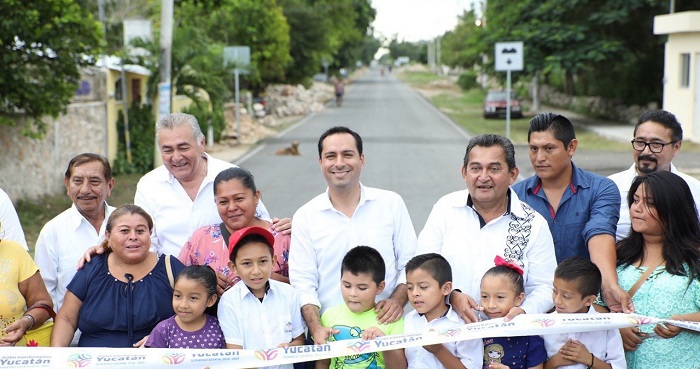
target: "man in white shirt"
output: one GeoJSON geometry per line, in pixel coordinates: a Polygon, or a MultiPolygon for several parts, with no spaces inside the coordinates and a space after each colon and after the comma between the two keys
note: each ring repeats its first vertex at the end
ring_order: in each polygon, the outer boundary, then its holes
{"type": "Polygon", "coordinates": [[[108,205],[106,200],[110,195],[114,185],[111,166],[106,158],[100,155],[89,153],[83,153],[71,159],[65,173],[64,182],[68,195],[73,202],[72,206],[46,223],[40,233],[35,248],[35,261],[54,304],[54,308],[57,312],[62,305],[67,288],[76,272],[76,261],[83,256],[86,250],[104,240],[106,221],[114,208],[108,205]]]}
{"type": "Polygon", "coordinates": [[[416,254],[439,253],[450,261],[453,271],[453,286],[463,292],[454,291],[450,296],[451,307],[467,322],[473,322],[477,320],[473,310],[479,308],[476,302],[480,300],[480,282],[485,272],[494,265],[494,258],[498,255],[523,267],[526,299],[520,307],[513,307],[507,315],[506,320],[523,313],[544,313],[552,308],[552,283],[556,262],[553,240],[546,221],[537,211],[519,199],[516,193],[510,187],[518,176],[519,171],[515,164],[515,151],[512,142],[505,137],[490,134],[473,137],[467,146],[462,172],[467,189],[445,195],[434,206],[418,239],[418,248],[416,254]]]}
{"type": "Polygon", "coordinates": [[[658,170],[670,171],[678,175],[686,181],[693,195],[695,202],[696,210],[700,209],[700,181],[686,174],[679,172],[672,163],[672,159],[680,152],[683,136],[682,126],[672,113],[662,110],[650,110],[641,115],[634,130],[634,138],[632,142],[634,164],[627,170],[609,176],[615,183],[620,191],[621,199],[620,215],[617,227],[616,237],[618,241],[629,235],[631,225],[628,201],[628,193],[635,176],[648,174],[658,170]]]}
{"type": "Polygon", "coordinates": [[[23,230],[20,223],[19,218],[12,202],[8,195],[0,188],[0,239],[6,239],[16,241],[28,251],[28,247],[23,230]]]}
{"type": "Polygon", "coordinates": [[[340,289],[340,268],[342,260],[349,249],[360,245],[369,246],[378,250],[386,263],[386,287],[379,297],[379,302],[376,307],[379,323],[397,321],[403,314],[403,308],[407,301],[407,290],[405,284],[405,265],[415,252],[416,237],[408,211],[401,197],[393,192],[364,186],[359,182],[364,160],[361,137],[355,132],[345,127],[334,127],[322,134],[318,143],[319,163],[329,189],[301,207],[295,214],[289,260],[291,284],[298,290],[304,318],[315,343],[324,344],[328,338],[331,329],[321,326],[320,315],[328,307],[344,303],[340,289]]]}
{"type": "MultiPolygon", "coordinates": [[[[154,220],[154,228],[152,236],[152,247],[160,254],[179,255],[181,249],[195,230],[203,226],[222,223],[215,204],[213,186],[214,179],[221,171],[236,165],[212,157],[205,152],[205,137],[194,115],[179,113],[172,113],[160,119],[156,127],[156,141],[164,164],[144,175],[138,182],[134,202],[148,212],[154,220]]],[[[272,219],[276,231],[280,232],[289,230],[291,226],[289,219],[278,220],[272,219]]],[[[268,220],[270,216],[262,201],[259,201],[255,216],[268,220]]]]}

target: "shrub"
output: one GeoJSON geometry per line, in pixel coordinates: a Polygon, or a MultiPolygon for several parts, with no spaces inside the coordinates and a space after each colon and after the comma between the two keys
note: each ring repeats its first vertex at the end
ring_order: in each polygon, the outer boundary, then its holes
{"type": "Polygon", "coordinates": [[[118,146],[117,157],[114,162],[113,169],[115,175],[137,173],[143,174],[153,169],[154,162],[155,142],[155,121],[153,115],[152,106],[148,104],[141,105],[134,103],[129,109],[128,113],[129,117],[129,130],[131,153],[131,163],[127,162],[125,137],[124,116],[122,111],[119,112],[117,123],[118,139],[118,146]]]}
{"type": "Polygon", "coordinates": [[[461,74],[458,79],[457,83],[463,91],[467,91],[472,89],[478,87],[479,85],[477,81],[477,73],[473,71],[468,71],[461,74]]]}

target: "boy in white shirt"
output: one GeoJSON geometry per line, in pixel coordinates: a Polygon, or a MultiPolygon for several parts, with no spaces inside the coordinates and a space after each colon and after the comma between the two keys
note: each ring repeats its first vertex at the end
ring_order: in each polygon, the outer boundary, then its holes
{"type": "MultiPolygon", "coordinates": [[[[260,227],[247,227],[232,233],[229,243],[230,262],[229,266],[242,280],[222,295],[218,308],[218,316],[228,349],[248,349],[259,350],[277,348],[285,348],[304,344],[304,332],[305,328],[301,314],[301,306],[295,289],[288,284],[270,279],[275,259],[273,248],[274,236],[267,230],[260,227]]],[[[275,367],[277,368],[292,369],[293,364],[275,367]]]]}
{"type": "MultiPolygon", "coordinates": [[[[463,321],[445,300],[452,290],[452,272],[449,262],[439,254],[430,253],[415,256],[405,266],[409,301],[415,310],[408,313],[404,316],[404,334],[418,333],[430,330],[440,330],[465,325],[463,321]]],[[[385,358],[387,365],[403,359],[403,367],[419,369],[427,368],[470,369],[481,368],[483,357],[483,344],[481,339],[475,339],[417,347],[411,347],[404,350],[385,351],[385,358]],[[401,352],[405,350],[405,356],[401,357],[401,352]]]]}
{"type": "MultiPolygon", "coordinates": [[[[545,369],[563,368],[572,369],[623,369],[627,368],[621,336],[618,329],[612,329],[589,332],[553,334],[543,336],[548,359],[545,363],[545,369]]],[[[560,263],[555,272],[553,284],[553,298],[555,306],[555,314],[579,313],[598,314],[592,306],[601,288],[601,274],[597,266],[589,260],[578,257],[572,257],[560,263]]]]}

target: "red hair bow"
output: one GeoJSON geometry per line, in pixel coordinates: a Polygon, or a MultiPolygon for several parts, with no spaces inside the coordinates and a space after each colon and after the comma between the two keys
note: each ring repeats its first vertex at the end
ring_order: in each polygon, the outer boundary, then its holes
{"type": "Polygon", "coordinates": [[[509,268],[515,271],[520,275],[522,276],[524,273],[523,269],[518,265],[501,257],[501,256],[497,255],[494,260],[496,266],[504,266],[509,268]]]}

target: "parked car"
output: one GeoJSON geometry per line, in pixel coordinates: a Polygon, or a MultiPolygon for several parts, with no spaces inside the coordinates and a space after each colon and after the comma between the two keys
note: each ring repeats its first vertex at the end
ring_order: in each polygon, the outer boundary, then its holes
{"type": "MultiPolygon", "coordinates": [[[[484,118],[492,118],[505,117],[507,108],[506,91],[500,90],[490,90],[486,96],[483,105],[483,114],[484,118]]],[[[515,93],[511,91],[510,101],[511,107],[511,118],[523,118],[521,103],[515,93]]]]}

